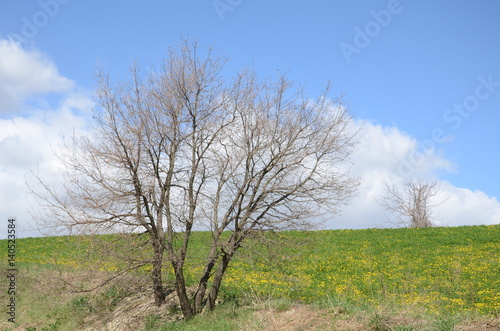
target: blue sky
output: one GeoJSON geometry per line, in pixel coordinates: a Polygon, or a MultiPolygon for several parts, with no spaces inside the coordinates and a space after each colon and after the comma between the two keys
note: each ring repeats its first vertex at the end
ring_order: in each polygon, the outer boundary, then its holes
{"type": "MultiPolygon", "coordinates": [[[[115,76],[126,77],[128,66],[136,59],[144,69],[155,68],[167,54],[167,49],[177,44],[183,35],[198,39],[201,43],[214,45],[220,55],[230,58],[225,73],[229,76],[242,67],[252,66],[263,76],[271,76],[286,71],[291,79],[306,86],[311,95],[319,94],[328,79],[334,82],[337,94],[344,93],[356,120],[366,124],[370,139],[377,139],[377,147],[371,147],[371,151],[380,150],[386,155],[357,155],[365,163],[354,168],[362,177],[377,168],[382,179],[403,176],[401,164],[410,160],[419,175],[440,180],[448,195],[463,194],[455,203],[463,204],[464,199],[477,199],[486,203],[471,204],[494,215],[485,223],[492,223],[500,218],[498,202],[500,195],[499,175],[500,157],[497,145],[500,141],[500,12],[500,3],[495,0],[471,1],[420,1],[416,0],[386,1],[256,1],[236,0],[147,1],[41,0],[37,1],[1,1],[0,6],[0,40],[16,42],[26,54],[39,54],[30,58],[53,69],[52,89],[28,88],[34,82],[7,84],[14,75],[7,68],[0,72],[0,81],[13,99],[0,105],[0,117],[4,126],[19,124],[21,118],[33,125],[43,122],[46,130],[61,121],[60,116],[67,116],[67,123],[81,123],[78,112],[85,112],[91,103],[86,101],[95,85],[93,76],[97,64],[103,64],[115,76]],[[409,148],[402,157],[388,146],[409,148]],[[412,155],[426,155],[421,163],[411,161],[412,155]],[[424,152],[426,146],[435,149],[424,152]],[[12,85],[20,90],[12,92],[12,85]]],[[[374,213],[369,209],[361,216],[347,210],[340,222],[331,227],[368,227],[379,221],[346,220],[348,216],[360,218],[374,213]]],[[[45,154],[37,162],[32,158],[16,170],[0,165],[0,172],[25,172],[51,158],[45,154]]],[[[19,204],[0,208],[0,217],[22,214],[19,204]]],[[[364,197],[370,192],[378,190],[380,182],[367,178],[364,197]]],[[[9,136],[4,129],[3,139],[0,131],[0,154],[9,136]]],[[[56,137],[49,141],[37,140],[37,144],[55,144],[56,137]]],[[[444,224],[467,224],[448,220],[444,224]]],[[[480,224],[482,220],[471,220],[470,224],[480,224]]],[[[5,182],[0,190],[7,190],[5,182]]],[[[360,150],[368,150],[364,144],[360,150]]]]}

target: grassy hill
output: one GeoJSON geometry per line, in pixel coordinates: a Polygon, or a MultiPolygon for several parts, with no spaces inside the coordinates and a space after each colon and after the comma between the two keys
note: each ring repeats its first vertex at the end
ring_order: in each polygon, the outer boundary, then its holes
{"type": "MultiPolygon", "coordinates": [[[[216,311],[187,322],[167,322],[159,310],[144,310],[144,314],[136,318],[143,329],[184,330],[294,329],[355,330],[440,330],[496,328],[500,323],[500,225],[446,228],[343,230],[306,232],[286,232],[268,236],[264,242],[256,239],[247,243],[232,265],[223,284],[221,296],[223,302],[216,311]]],[[[97,283],[100,276],[104,277],[124,267],[124,262],[103,256],[88,237],[49,237],[17,239],[16,264],[18,270],[16,307],[17,324],[8,323],[6,315],[0,322],[0,328],[26,330],[55,330],[82,329],[86,326],[96,327],[99,321],[111,321],[121,308],[121,316],[133,314],[124,305],[138,299],[146,306],[148,281],[147,277],[148,265],[122,279],[90,292],[81,291],[97,283]]],[[[203,258],[204,245],[209,239],[209,234],[200,232],[191,246],[191,253],[194,258],[189,266],[188,281],[193,282],[200,271],[197,260],[203,258]]],[[[0,300],[6,304],[9,299],[5,283],[0,300]]],[[[114,236],[103,236],[110,246],[114,245],[114,236]]],[[[7,266],[7,250],[3,251],[1,264],[7,266]]],[[[175,315],[175,305],[161,308],[175,315]]],[[[7,247],[7,241],[2,240],[0,247],[7,247]]]]}

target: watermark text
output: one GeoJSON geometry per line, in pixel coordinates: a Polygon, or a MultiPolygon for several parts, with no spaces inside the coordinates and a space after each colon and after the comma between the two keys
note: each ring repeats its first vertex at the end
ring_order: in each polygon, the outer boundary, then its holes
{"type": "Polygon", "coordinates": [[[39,9],[31,15],[21,17],[22,25],[20,33],[12,33],[8,35],[8,38],[22,44],[32,43],[34,38],[38,35],[39,31],[45,27],[59,12],[62,5],[68,4],[72,0],[38,0],[39,9]]]}
{"type": "Polygon", "coordinates": [[[243,3],[243,0],[214,0],[212,4],[218,16],[221,21],[224,21],[225,17],[223,16],[228,12],[232,12],[235,8],[243,3]]]}
{"type": "Polygon", "coordinates": [[[388,26],[391,23],[394,16],[399,14],[403,11],[403,7],[399,0],[390,0],[387,4],[386,9],[382,9],[377,11],[375,10],[370,11],[370,14],[373,19],[366,23],[363,28],[356,26],[353,28],[355,33],[352,42],[353,43],[341,42],[339,46],[348,64],[351,63],[354,54],[360,54],[362,50],[369,46],[372,40],[378,36],[384,28],[388,26]]]}
{"type": "MultiPolygon", "coordinates": [[[[461,127],[463,120],[469,118],[472,113],[478,110],[480,103],[493,95],[500,86],[500,81],[494,79],[492,73],[487,76],[477,76],[478,83],[474,89],[474,92],[466,96],[461,102],[455,103],[449,108],[445,110],[442,116],[444,122],[450,124],[451,130],[457,130],[461,127]]],[[[404,177],[413,174],[418,167],[424,162],[426,153],[435,149],[438,145],[449,141],[449,135],[445,129],[438,127],[431,131],[431,136],[421,142],[419,148],[407,156],[405,160],[400,165],[398,171],[400,175],[404,177]]]]}
{"type": "Polygon", "coordinates": [[[7,291],[8,298],[7,309],[7,320],[10,322],[15,323],[16,319],[16,302],[17,280],[16,255],[16,223],[14,218],[9,218],[7,226],[7,263],[8,263],[6,276],[8,280],[7,282],[8,286],[7,291]]]}

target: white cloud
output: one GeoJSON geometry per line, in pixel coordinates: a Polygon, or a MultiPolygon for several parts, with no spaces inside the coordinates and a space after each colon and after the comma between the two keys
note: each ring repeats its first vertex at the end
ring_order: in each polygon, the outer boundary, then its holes
{"type": "Polygon", "coordinates": [[[473,191],[469,189],[461,188],[456,187],[447,182],[441,182],[441,190],[448,199],[440,206],[437,209],[442,219],[439,225],[449,226],[474,225],[487,224],[485,225],[500,224],[500,202],[494,197],[490,197],[483,192],[477,190],[473,191]]]}
{"type": "MultiPolygon", "coordinates": [[[[18,218],[20,236],[38,235],[29,229],[30,217],[27,210],[38,203],[30,192],[26,183],[33,183],[32,171],[40,171],[50,181],[57,182],[61,176],[62,166],[54,152],[62,145],[64,137],[70,137],[74,131],[78,133],[86,130],[87,123],[86,119],[93,104],[87,93],[75,91],[75,84],[71,80],[60,75],[55,64],[45,55],[36,50],[26,50],[15,42],[0,40],[0,115],[4,115],[0,120],[0,202],[0,218],[6,220],[9,216],[18,218]],[[56,109],[47,108],[30,110],[29,117],[25,114],[12,116],[31,96],[42,96],[51,92],[60,92],[58,105],[56,109]]],[[[6,229],[0,227],[0,234],[4,237],[6,229]]]]}
{"type": "MultiPolygon", "coordinates": [[[[59,182],[63,168],[54,153],[62,143],[65,136],[69,138],[74,132],[78,133],[87,132],[88,118],[93,103],[87,93],[75,91],[74,82],[60,75],[55,65],[45,56],[36,50],[26,51],[17,44],[0,40],[0,115],[12,111],[29,97],[50,92],[64,92],[60,97],[60,102],[56,109],[34,110],[27,116],[17,116],[0,119],[0,213],[0,220],[16,215],[20,224],[21,236],[37,235],[38,233],[29,231],[30,216],[25,210],[32,206],[36,206],[36,201],[29,192],[25,182],[33,182],[30,172],[39,170],[49,181],[59,182]]],[[[429,179],[435,179],[438,170],[453,171],[455,167],[450,161],[432,151],[420,152],[416,139],[394,127],[385,127],[366,122],[359,124],[361,141],[353,157],[353,173],[363,179],[358,196],[344,210],[341,216],[325,223],[330,228],[359,228],[387,226],[385,211],[376,203],[383,193],[384,183],[414,177],[429,179]],[[401,166],[410,164],[412,171],[402,173],[401,166]]],[[[448,198],[437,210],[441,219],[441,224],[451,226],[474,224],[500,224],[500,204],[495,198],[489,197],[483,192],[456,187],[446,182],[441,182],[441,192],[448,198]]],[[[0,236],[5,237],[6,228],[0,228],[0,236]]]]}
{"type": "MultiPolygon", "coordinates": [[[[3,220],[9,217],[16,216],[21,227],[20,236],[29,236],[38,235],[38,233],[29,231],[30,216],[27,211],[38,203],[29,190],[27,183],[31,186],[35,186],[35,180],[31,172],[38,172],[50,183],[59,183],[64,168],[57,157],[56,153],[63,143],[65,137],[70,138],[73,132],[80,133],[86,131],[86,117],[77,114],[87,112],[90,101],[81,97],[80,111],[74,111],[73,107],[77,106],[76,101],[71,97],[63,102],[60,108],[49,112],[45,111],[36,112],[33,116],[28,118],[18,117],[0,120],[0,201],[4,202],[0,205],[0,216],[3,220]],[[67,104],[73,104],[72,108],[67,104]]],[[[0,228],[0,233],[4,234],[6,229],[0,228]]]]}
{"type": "Polygon", "coordinates": [[[327,222],[327,226],[333,228],[352,228],[385,227],[392,226],[387,221],[388,216],[381,206],[376,202],[382,198],[384,190],[384,183],[393,182],[399,182],[405,179],[420,178],[438,181],[440,188],[439,200],[447,199],[435,209],[440,225],[451,226],[489,224],[500,224],[500,203],[494,198],[488,196],[482,192],[456,187],[447,182],[441,181],[435,176],[438,170],[455,171],[455,165],[445,158],[430,151],[419,151],[417,142],[414,138],[394,127],[384,127],[366,122],[360,128],[361,141],[356,151],[353,155],[353,173],[363,179],[357,196],[350,205],[345,208],[340,216],[327,222]],[[411,164],[412,172],[401,172],[401,164],[411,164]],[[419,158],[413,158],[417,154],[419,158]]]}
{"type": "Polygon", "coordinates": [[[361,174],[377,169],[387,171],[395,175],[406,177],[425,177],[432,176],[436,170],[442,170],[453,171],[454,165],[444,158],[430,151],[422,151],[418,149],[418,144],[416,139],[394,127],[384,127],[368,122],[360,123],[360,143],[354,155],[355,163],[354,170],[361,174]],[[413,171],[402,171],[402,165],[410,165],[413,171]]]}
{"type": "MultiPolygon", "coordinates": [[[[25,227],[20,234],[26,236],[39,234],[26,228],[30,218],[25,209],[37,203],[25,184],[25,180],[33,181],[29,171],[38,170],[50,181],[57,183],[63,168],[52,151],[61,144],[63,136],[69,137],[75,130],[80,133],[86,131],[86,117],[77,114],[87,112],[92,106],[90,99],[83,94],[70,94],[62,101],[59,108],[50,112],[38,112],[29,118],[16,117],[8,120],[0,120],[0,193],[0,200],[6,202],[0,205],[0,215],[3,219],[15,215],[25,227]]],[[[343,211],[342,215],[326,223],[327,228],[352,228],[385,227],[392,226],[386,220],[386,214],[376,201],[383,195],[384,183],[389,181],[396,182],[404,179],[398,172],[398,163],[417,149],[417,145],[412,137],[396,128],[386,128],[366,122],[360,132],[363,138],[354,157],[353,172],[363,179],[358,196],[343,211]]],[[[500,223],[500,203],[494,198],[488,197],[485,193],[457,187],[442,181],[440,185],[442,197],[447,197],[446,201],[438,207],[436,211],[440,221],[439,225],[451,226],[500,223]]],[[[430,164],[424,164],[415,171],[421,178],[436,179],[434,171],[452,166],[449,161],[440,156],[428,153],[426,157],[430,164]]],[[[4,235],[5,229],[0,229],[0,234],[4,235]]]]}
{"type": "Polygon", "coordinates": [[[0,40],[0,114],[7,114],[17,112],[22,104],[23,98],[29,97],[50,92],[61,92],[68,91],[74,87],[74,82],[67,78],[60,75],[55,65],[47,56],[36,50],[27,50],[22,48],[21,45],[13,41],[4,40],[0,40]]]}

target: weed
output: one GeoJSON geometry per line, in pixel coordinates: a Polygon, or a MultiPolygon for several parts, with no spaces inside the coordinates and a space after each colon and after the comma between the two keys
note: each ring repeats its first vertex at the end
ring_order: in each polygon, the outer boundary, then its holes
{"type": "Polygon", "coordinates": [[[56,321],[48,324],[48,327],[44,327],[40,330],[43,331],[54,331],[58,330],[61,324],[61,318],[56,318],[56,321]]]}
{"type": "Polygon", "coordinates": [[[111,286],[106,288],[103,293],[100,294],[100,297],[101,305],[106,307],[107,309],[111,310],[116,307],[119,302],[129,294],[129,293],[130,292],[123,288],[118,285],[115,284],[111,286]]]}
{"type": "MultiPolygon", "coordinates": [[[[335,320],[350,320],[374,330],[408,330],[425,328],[439,330],[450,330],[467,319],[497,325],[497,321],[489,322],[500,310],[500,260],[498,247],[500,243],[500,225],[447,228],[342,230],[307,232],[281,232],[290,245],[274,245],[272,255],[261,242],[246,242],[248,249],[245,254],[237,255],[230,265],[220,293],[223,303],[217,307],[215,314],[208,312],[198,318],[209,320],[221,330],[245,325],[247,319],[255,310],[271,311],[276,314],[284,314],[296,304],[309,305],[332,314],[335,320]],[[397,312],[405,314],[403,322],[397,312]],[[389,312],[379,307],[390,306],[389,312]],[[415,319],[427,321],[419,324],[415,319]],[[412,312],[406,314],[408,306],[412,312]]],[[[62,237],[20,239],[19,268],[20,307],[24,309],[20,322],[28,331],[45,330],[80,328],[90,315],[97,319],[109,314],[132,290],[132,282],[117,283],[84,296],[75,296],[72,291],[95,281],[87,269],[89,262],[88,254],[101,254],[90,249],[88,238],[66,236],[62,237]],[[78,283],[76,287],[60,280],[62,276],[78,283]]],[[[193,233],[193,240],[189,253],[193,259],[186,264],[186,279],[193,283],[201,272],[199,263],[206,252],[206,243],[210,238],[210,232],[193,233]]],[[[208,330],[213,328],[195,318],[195,322],[169,324],[168,329],[193,330],[192,325],[204,325],[200,329],[208,330]]],[[[109,257],[101,276],[106,277],[124,263],[109,257]]],[[[152,330],[160,324],[152,315],[147,322],[152,330]]],[[[129,276],[143,279],[146,269],[129,276]]],[[[170,313],[179,314],[179,307],[170,304],[170,313]]],[[[172,270],[165,267],[165,277],[170,280],[172,270]]],[[[113,235],[106,235],[100,241],[113,240],[113,235]]],[[[0,320],[0,329],[9,327],[0,320]]],[[[0,257],[0,263],[6,263],[5,256],[0,257]]]]}
{"type": "Polygon", "coordinates": [[[391,331],[416,331],[416,329],[414,327],[405,325],[401,325],[399,326],[395,326],[391,328],[391,331]]]}
{"type": "Polygon", "coordinates": [[[89,301],[89,296],[77,296],[79,297],[75,297],[72,301],[72,304],[75,308],[80,309],[87,309],[91,310],[90,304],[89,301]]]}
{"type": "Polygon", "coordinates": [[[281,300],[276,301],[275,306],[274,308],[276,312],[281,312],[286,311],[290,309],[292,305],[292,302],[289,300],[283,299],[279,299],[281,300]]]}
{"type": "Polygon", "coordinates": [[[145,329],[143,330],[148,331],[158,330],[157,329],[157,323],[160,319],[160,316],[156,315],[148,315],[147,317],[146,315],[145,329]]]}
{"type": "Polygon", "coordinates": [[[456,323],[452,317],[441,317],[435,322],[436,330],[441,331],[453,331],[456,323]]]}
{"type": "Polygon", "coordinates": [[[388,331],[391,329],[389,324],[388,322],[388,318],[377,312],[372,316],[372,317],[369,324],[371,328],[371,330],[378,331],[388,331]]]}

